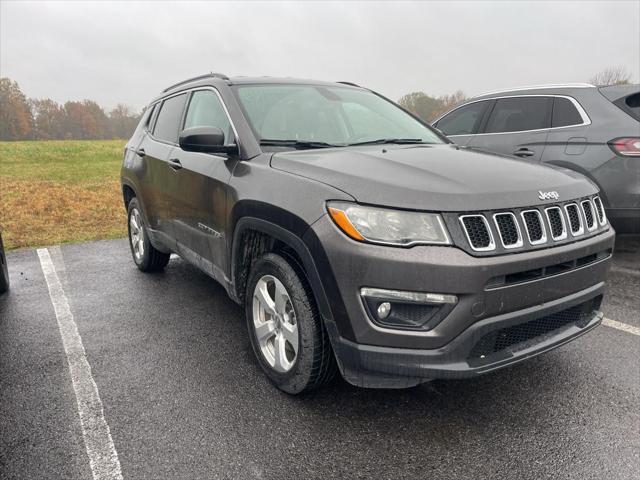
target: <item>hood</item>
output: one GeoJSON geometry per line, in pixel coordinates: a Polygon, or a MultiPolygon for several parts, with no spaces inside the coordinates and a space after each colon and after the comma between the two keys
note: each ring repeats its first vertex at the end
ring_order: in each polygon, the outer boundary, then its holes
{"type": "Polygon", "coordinates": [[[384,145],[280,152],[273,155],[270,163],[273,168],[328,184],[348,194],[361,203],[420,210],[443,211],[461,211],[488,210],[550,204],[557,200],[540,200],[540,192],[557,191],[560,202],[593,194],[598,190],[589,180],[575,172],[505,156],[476,151],[453,145],[384,145]]]}

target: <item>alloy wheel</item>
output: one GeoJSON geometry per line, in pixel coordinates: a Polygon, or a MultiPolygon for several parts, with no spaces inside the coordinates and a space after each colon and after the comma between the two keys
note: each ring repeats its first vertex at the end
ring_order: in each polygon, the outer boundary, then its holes
{"type": "Polygon", "coordinates": [[[141,261],[145,253],[144,240],[144,231],[142,221],[138,209],[134,208],[131,212],[129,221],[130,227],[129,231],[130,235],[130,240],[134,256],[137,262],[141,261]]]}
{"type": "Polygon", "coordinates": [[[256,284],[253,296],[253,325],[260,350],[267,363],[277,372],[286,373],[292,369],[296,361],[299,347],[298,327],[295,313],[291,299],[285,287],[280,280],[271,275],[263,275],[256,284]]]}

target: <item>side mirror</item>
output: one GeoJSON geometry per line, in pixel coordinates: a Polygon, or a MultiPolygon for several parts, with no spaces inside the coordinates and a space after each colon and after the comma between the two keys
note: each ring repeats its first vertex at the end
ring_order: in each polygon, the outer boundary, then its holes
{"type": "Polygon", "coordinates": [[[180,134],[179,139],[179,145],[183,150],[187,151],[207,153],[238,153],[238,149],[237,145],[224,145],[225,137],[224,133],[220,128],[216,127],[203,126],[201,127],[192,127],[184,129],[180,134]]]}

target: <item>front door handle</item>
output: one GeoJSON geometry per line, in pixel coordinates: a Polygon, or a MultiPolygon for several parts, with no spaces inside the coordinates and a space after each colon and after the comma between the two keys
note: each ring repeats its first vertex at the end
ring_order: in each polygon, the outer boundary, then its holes
{"type": "Polygon", "coordinates": [[[523,157],[530,157],[535,155],[535,152],[530,150],[527,148],[521,148],[517,150],[512,153],[516,156],[523,157]]]}
{"type": "Polygon", "coordinates": [[[177,158],[172,158],[174,159],[169,159],[169,163],[170,167],[174,170],[178,170],[182,169],[182,165],[179,159],[177,158]]]}

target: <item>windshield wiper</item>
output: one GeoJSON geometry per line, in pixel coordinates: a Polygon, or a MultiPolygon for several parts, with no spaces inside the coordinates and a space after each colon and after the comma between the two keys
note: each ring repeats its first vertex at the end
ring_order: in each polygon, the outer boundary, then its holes
{"type": "Polygon", "coordinates": [[[409,138],[386,138],[384,139],[379,139],[367,141],[352,143],[346,145],[349,146],[368,145],[385,144],[419,144],[428,143],[419,138],[415,139],[409,138]]]}
{"type": "Polygon", "coordinates": [[[260,145],[269,146],[276,146],[289,147],[299,149],[305,149],[326,148],[337,147],[340,145],[335,145],[324,142],[315,141],[293,140],[267,139],[260,140],[260,145]]]}

